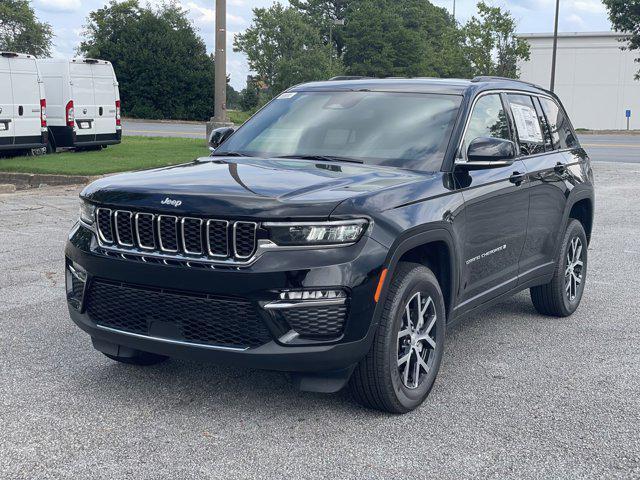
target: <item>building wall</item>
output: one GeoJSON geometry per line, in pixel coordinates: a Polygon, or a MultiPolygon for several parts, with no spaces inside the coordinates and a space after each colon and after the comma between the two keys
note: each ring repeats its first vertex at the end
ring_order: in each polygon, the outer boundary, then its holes
{"type": "MultiPolygon", "coordinates": [[[[620,34],[606,33],[576,33],[559,35],[556,70],[556,85],[555,92],[560,97],[576,128],[603,129],[626,129],[625,109],[633,110],[630,124],[632,129],[640,129],[640,81],[634,79],[634,75],[640,68],[640,63],[634,62],[639,52],[621,51],[620,34]]],[[[553,39],[551,34],[520,34],[531,44],[531,57],[529,61],[520,63],[520,78],[549,89],[553,39]]]]}

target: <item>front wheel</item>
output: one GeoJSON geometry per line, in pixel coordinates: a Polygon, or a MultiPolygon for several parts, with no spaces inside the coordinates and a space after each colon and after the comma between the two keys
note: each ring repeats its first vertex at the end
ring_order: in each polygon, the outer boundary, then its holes
{"type": "Polygon", "coordinates": [[[432,271],[424,266],[411,263],[401,263],[391,281],[381,318],[370,351],[357,367],[350,380],[350,389],[354,398],[367,407],[394,413],[406,413],[418,407],[429,394],[434,384],[442,358],[445,338],[446,318],[443,296],[437,280],[432,271]]]}
{"type": "Polygon", "coordinates": [[[531,288],[530,293],[534,306],[539,313],[552,316],[563,317],[571,315],[579,306],[584,290],[587,272],[587,237],[582,224],[577,220],[571,218],[564,235],[560,254],[556,266],[554,276],[548,284],[531,288]]]}

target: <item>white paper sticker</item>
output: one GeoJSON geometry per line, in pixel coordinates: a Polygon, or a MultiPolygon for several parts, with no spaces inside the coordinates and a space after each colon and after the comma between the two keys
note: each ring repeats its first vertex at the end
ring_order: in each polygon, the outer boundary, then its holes
{"type": "Polygon", "coordinates": [[[540,125],[538,121],[536,112],[534,108],[528,106],[517,104],[511,104],[511,107],[516,125],[520,141],[524,142],[539,143],[543,143],[543,139],[540,125]]]}
{"type": "Polygon", "coordinates": [[[296,94],[296,92],[284,92],[286,93],[282,93],[278,98],[279,99],[289,99],[295,96],[296,94]]]}

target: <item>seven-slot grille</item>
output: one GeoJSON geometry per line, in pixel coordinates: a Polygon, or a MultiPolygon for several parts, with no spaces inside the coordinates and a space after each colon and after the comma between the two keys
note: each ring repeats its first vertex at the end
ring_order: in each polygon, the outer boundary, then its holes
{"type": "Polygon", "coordinates": [[[98,208],[96,212],[97,229],[101,241],[108,246],[114,246],[128,248],[138,248],[145,251],[170,254],[178,254],[190,256],[219,258],[234,258],[240,260],[246,260],[252,257],[255,252],[257,244],[256,239],[257,223],[251,222],[218,220],[155,214],[103,208],[98,208]]]}

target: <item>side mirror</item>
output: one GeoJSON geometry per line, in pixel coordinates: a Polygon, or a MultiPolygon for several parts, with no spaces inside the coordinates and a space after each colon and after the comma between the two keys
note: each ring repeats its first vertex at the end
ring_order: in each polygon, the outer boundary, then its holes
{"type": "Polygon", "coordinates": [[[515,159],[516,153],[515,145],[512,141],[498,138],[488,137],[480,137],[473,140],[470,144],[467,151],[467,162],[462,163],[466,168],[471,169],[497,168],[505,166],[511,165],[515,159]]]}
{"type": "Polygon", "coordinates": [[[234,128],[228,127],[221,128],[215,129],[211,132],[208,142],[209,147],[212,152],[216,149],[227,139],[235,132],[234,128]]]}

